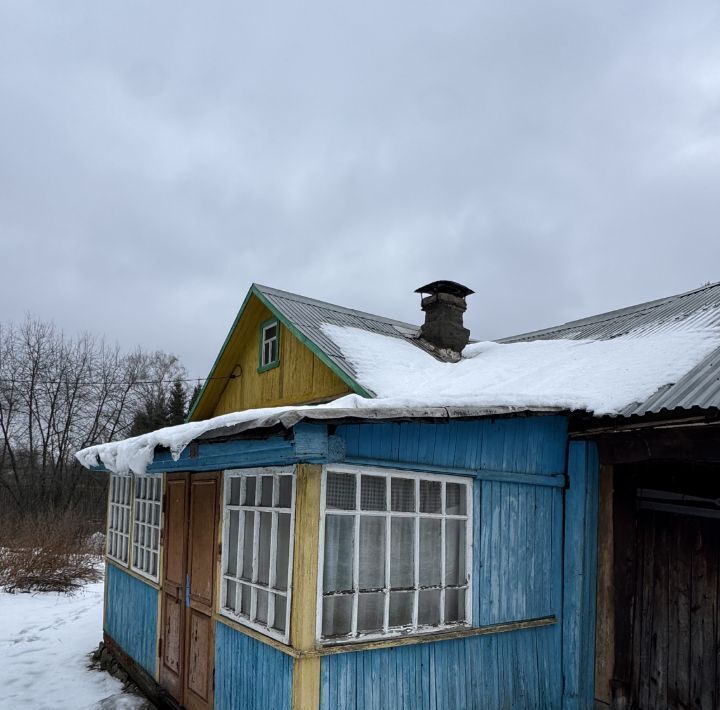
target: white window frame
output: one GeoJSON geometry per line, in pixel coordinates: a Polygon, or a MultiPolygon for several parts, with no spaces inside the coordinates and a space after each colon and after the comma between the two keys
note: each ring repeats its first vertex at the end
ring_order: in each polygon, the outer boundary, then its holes
{"type": "MultiPolygon", "coordinates": [[[[296,478],[295,467],[291,466],[225,470],[224,474],[223,501],[221,573],[221,583],[219,613],[224,616],[240,624],[286,644],[289,643],[291,617],[293,560],[295,532],[296,478]],[[254,526],[252,568],[252,582],[226,573],[230,526],[229,522],[230,512],[236,511],[268,512],[272,514],[269,581],[267,585],[257,582],[258,573],[259,515],[255,515],[254,526]],[[227,596],[226,580],[248,586],[252,589],[250,617],[254,617],[256,613],[257,590],[265,591],[268,595],[268,626],[264,625],[251,620],[226,608],[227,596]],[[275,479],[273,486],[273,506],[260,506],[261,484],[256,487],[256,505],[229,505],[229,498],[232,479],[272,475],[275,479]],[[276,578],[277,537],[277,514],[290,512],[290,530],[288,558],[287,591],[274,589],[276,578]],[[291,500],[289,509],[274,507],[279,493],[278,479],[282,476],[289,476],[291,480],[291,500]],[[281,632],[273,628],[275,607],[274,598],[276,594],[286,597],[286,612],[285,631],[281,632]]],[[[238,576],[241,572],[241,560],[244,550],[244,521],[238,520],[238,540],[236,570],[238,576]]],[[[240,492],[240,501],[244,501],[245,485],[243,480],[240,492]]]]}
{"type": "Polygon", "coordinates": [[[110,488],[108,496],[108,507],[106,541],[106,556],[124,567],[129,566],[131,555],[132,510],[133,494],[133,476],[112,473],[110,479],[110,488]],[[118,551],[117,545],[119,543],[121,554],[124,546],[125,558],[114,553],[118,551]]]}
{"type": "MultiPolygon", "coordinates": [[[[279,348],[279,322],[277,319],[262,325],[261,341],[260,368],[267,368],[279,362],[280,355],[279,348]],[[275,347],[276,357],[266,361],[265,355],[266,349],[266,344],[275,342],[275,347]],[[271,328],[275,328],[275,335],[268,338],[265,333],[271,328]]],[[[272,352],[272,345],[270,349],[272,352]]]]}
{"type": "Polygon", "coordinates": [[[316,641],[323,645],[354,643],[380,639],[421,635],[472,626],[473,560],[473,478],[468,476],[436,474],[415,470],[341,464],[334,464],[323,467],[321,486],[317,600],[316,605],[316,641]],[[432,626],[418,626],[419,574],[419,522],[415,526],[414,555],[414,570],[413,627],[398,629],[389,627],[389,608],[391,544],[391,517],[431,518],[445,520],[466,520],[466,537],[465,562],[467,583],[465,597],[465,621],[445,624],[445,523],[441,525],[442,537],[441,546],[441,575],[440,624],[432,626]],[[359,541],[360,517],[378,516],[386,518],[385,563],[385,587],[381,590],[385,594],[383,632],[357,632],[357,622],[359,594],[359,544],[353,544],[353,601],[351,631],[349,636],[325,638],[322,634],[324,565],[325,521],[327,514],[354,516],[354,541],[359,541]],[[466,515],[447,515],[443,513],[420,513],[419,496],[420,484],[422,480],[442,482],[441,494],[444,507],[446,483],[464,484],[466,488],[466,515]],[[328,473],[354,474],[356,478],[355,494],[356,498],[354,511],[326,507],[327,477],[328,473]],[[386,511],[360,510],[361,475],[381,476],[386,478],[386,511]],[[392,477],[417,480],[415,487],[415,512],[391,511],[391,481],[392,477]]]}
{"type": "Polygon", "coordinates": [[[163,475],[145,475],[135,476],[132,495],[132,504],[131,567],[133,571],[155,582],[159,582],[160,566],[160,541],[162,518],[163,475]],[[146,568],[154,555],[156,559],[156,571],[154,575],[146,568]],[[148,497],[148,488],[152,489],[154,498],[148,497]],[[157,542],[153,546],[153,536],[157,542]]]}

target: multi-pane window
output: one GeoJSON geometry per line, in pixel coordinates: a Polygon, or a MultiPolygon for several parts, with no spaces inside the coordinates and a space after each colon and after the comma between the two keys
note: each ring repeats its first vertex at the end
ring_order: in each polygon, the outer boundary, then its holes
{"type": "Polygon", "coordinates": [[[135,478],[134,485],[134,506],[132,548],[132,569],[156,581],[158,580],[160,537],[160,522],[162,494],[162,476],[140,476],[135,478]]]}
{"type": "Polygon", "coordinates": [[[223,572],[221,605],[223,614],[284,642],[289,638],[292,550],[294,514],[294,478],[292,468],[268,468],[243,471],[229,471],[225,472],[224,515],[223,523],[224,533],[222,568],[223,572]]]}
{"type": "Polygon", "coordinates": [[[131,509],[132,480],[130,476],[111,474],[110,487],[108,518],[107,547],[107,556],[127,566],[129,557],[129,548],[131,509]]]}
{"type": "Polygon", "coordinates": [[[260,360],[260,369],[269,368],[275,365],[279,362],[279,324],[277,320],[273,320],[263,324],[261,327],[260,360]]]}
{"type": "Polygon", "coordinates": [[[336,466],[325,473],[321,545],[321,608],[318,620],[318,636],[325,640],[351,640],[429,631],[470,624],[471,515],[472,491],[471,480],[466,478],[336,466]]]}

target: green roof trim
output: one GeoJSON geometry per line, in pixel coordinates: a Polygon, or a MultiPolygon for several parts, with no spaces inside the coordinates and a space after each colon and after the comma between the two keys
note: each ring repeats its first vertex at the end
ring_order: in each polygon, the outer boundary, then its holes
{"type": "Polygon", "coordinates": [[[357,394],[367,398],[373,398],[373,396],[358,383],[340,368],[337,365],[332,359],[311,340],[307,337],[270,302],[253,284],[251,290],[259,299],[275,316],[296,338],[313,352],[319,359],[357,394]]]}

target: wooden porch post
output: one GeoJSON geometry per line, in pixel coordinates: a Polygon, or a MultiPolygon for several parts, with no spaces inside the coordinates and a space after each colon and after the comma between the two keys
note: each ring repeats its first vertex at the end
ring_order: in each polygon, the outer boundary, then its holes
{"type": "MultiPolygon", "coordinates": [[[[294,649],[301,652],[313,651],[315,647],[320,504],[322,466],[313,464],[299,464],[297,468],[293,578],[290,642],[294,649]]],[[[293,710],[318,710],[320,700],[320,657],[301,657],[295,659],[293,670],[292,703],[293,710]]]]}

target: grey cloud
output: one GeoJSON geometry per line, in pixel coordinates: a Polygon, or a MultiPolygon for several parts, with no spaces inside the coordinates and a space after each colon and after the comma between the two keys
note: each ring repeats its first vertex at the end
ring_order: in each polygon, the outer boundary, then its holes
{"type": "Polygon", "coordinates": [[[499,337],[717,281],[720,166],[720,20],[715,2],[641,2],[629,4],[424,2],[210,4],[37,2],[14,0],[0,8],[0,247],[5,268],[0,283],[3,320],[31,311],[69,330],[101,332],[125,344],[174,350],[197,376],[205,375],[251,280],[408,320],[420,318],[414,287],[437,277],[461,280],[475,289],[467,319],[477,337],[499,337]]]}

